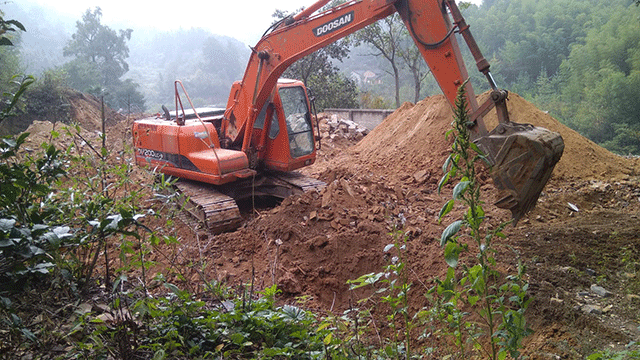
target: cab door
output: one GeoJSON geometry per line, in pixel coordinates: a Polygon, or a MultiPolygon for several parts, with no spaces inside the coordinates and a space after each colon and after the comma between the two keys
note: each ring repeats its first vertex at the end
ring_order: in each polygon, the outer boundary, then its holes
{"type": "Polygon", "coordinates": [[[291,171],[312,164],[315,160],[315,144],[307,94],[301,82],[296,81],[286,85],[280,83],[271,103],[266,108],[263,114],[259,114],[257,123],[263,130],[268,127],[268,132],[263,134],[265,141],[264,157],[263,162],[267,168],[282,171],[291,171]]]}

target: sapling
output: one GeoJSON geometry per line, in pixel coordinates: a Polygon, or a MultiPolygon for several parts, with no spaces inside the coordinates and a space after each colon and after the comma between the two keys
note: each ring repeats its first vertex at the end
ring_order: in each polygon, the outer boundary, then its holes
{"type": "Polygon", "coordinates": [[[502,231],[509,222],[492,227],[485,223],[486,218],[481,195],[481,186],[476,168],[478,162],[488,163],[486,156],[471,139],[471,122],[468,116],[466,97],[463,84],[459,89],[455,104],[453,128],[446,133],[447,138],[453,136],[451,151],[443,166],[444,175],[437,187],[439,192],[446,184],[459,179],[453,187],[452,198],[444,204],[439,214],[439,222],[453,210],[456,203],[464,204],[466,210],[461,216],[446,227],[439,240],[444,248],[445,261],[450,268],[444,280],[438,280],[433,290],[440,297],[439,318],[448,323],[457,349],[464,359],[468,350],[468,342],[483,358],[504,359],[508,354],[513,358],[519,358],[522,339],[530,333],[523,314],[531,300],[526,293],[528,284],[523,283],[524,267],[520,266],[517,274],[501,279],[495,257],[497,253],[491,241],[496,237],[505,237],[502,231]],[[460,261],[461,254],[470,252],[472,248],[477,250],[475,256],[467,256],[464,262],[460,261]]]}

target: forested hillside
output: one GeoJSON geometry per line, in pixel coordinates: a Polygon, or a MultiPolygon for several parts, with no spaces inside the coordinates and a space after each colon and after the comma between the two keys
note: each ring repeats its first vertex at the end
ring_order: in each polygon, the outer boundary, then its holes
{"type": "MultiPolygon", "coordinates": [[[[519,94],[560,120],[608,149],[621,153],[640,154],[640,56],[640,9],[634,0],[485,0],[480,7],[472,5],[462,11],[486,58],[490,61],[498,86],[519,94]]],[[[359,83],[361,91],[369,91],[382,98],[380,102],[387,106],[394,106],[394,81],[390,63],[374,48],[366,43],[351,52],[352,57],[344,62],[343,71],[354,76],[361,76],[366,70],[375,73],[373,81],[359,83]]],[[[400,69],[400,101],[414,101],[414,81],[407,61],[398,56],[396,61],[400,69]]],[[[476,70],[471,56],[467,53],[466,62],[477,90],[488,89],[485,78],[476,70]]],[[[422,81],[420,98],[441,92],[428,74],[422,81]]],[[[399,40],[396,46],[400,53],[409,51],[413,45],[399,40]]],[[[388,30],[393,24],[382,29],[388,30]]]]}
{"type": "Polygon", "coordinates": [[[147,100],[149,111],[158,111],[161,104],[171,104],[173,100],[173,91],[174,80],[181,80],[196,106],[212,105],[225,106],[232,82],[241,79],[250,51],[248,46],[230,37],[212,34],[202,29],[194,28],[188,30],[182,29],[171,32],[141,31],[131,40],[131,68],[127,76],[140,84],[147,100]]]}
{"type": "Polygon", "coordinates": [[[640,59],[640,10],[634,0],[596,1],[590,0],[485,0],[481,7],[468,9],[468,21],[484,52],[493,64],[494,73],[502,86],[523,96],[565,123],[595,141],[612,150],[622,153],[640,154],[640,59]]]}

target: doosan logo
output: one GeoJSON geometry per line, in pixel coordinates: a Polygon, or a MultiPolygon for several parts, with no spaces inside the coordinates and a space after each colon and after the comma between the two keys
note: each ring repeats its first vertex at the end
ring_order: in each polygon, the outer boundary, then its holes
{"type": "Polygon", "coordinates": [[[353,22],[354,16],[354,11],[350,12],[324,24],[313,29],[314,34],[318,37],[332,32],[337,30],[353,22]]]}

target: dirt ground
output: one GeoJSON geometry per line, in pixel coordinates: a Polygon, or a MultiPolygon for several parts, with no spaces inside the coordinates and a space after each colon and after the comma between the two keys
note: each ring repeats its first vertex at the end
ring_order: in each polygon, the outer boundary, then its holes
{"type": "MultiPolygon", "coordinates": [[[[222,281],[232,286],[253,282],[260,289],[276,283],[282,291],[282,301],[302,301],[307,308],[338,313],[354,305],[364,294],[348,290],[347,281],[368,273],[381,271],[389,259],[383,249],[394,240],[388,233],[398,227],[408,236],[407,262],[415,285],[410,295],[417,309],[425,304],[424,293],[447,268],[439,242],[440,235],[446,225],[455,219],[452,214],[440,224],[436,216],[451,192],[447,189],[440,195],[435,188],[442,175],[442,165],[449,152],[449,143],[444,136],[452,120],[451,109],[443,96],[433,96],[415,104],[406,103],[357,143],[343,138],[325,138],[316,163],[301,172],[327,182],[325,190],[285,199],[279,206],[251,209],[246,213],[247,220],[238,231],[213,236],[194,231],[192,224],[177,217],[175,223],[180,245],[169,265],[160,252],[151,254],[151,259],[159,262],[156,272],[176,267],[187,282],[197,290],[202,279],[222,281]]],[[[535,209],[517,224],[506,229],[507,238],[497,243],[499,267],[512,274],[518,260],[526,264],[530,293],[534,298],[527,312],[527,319],[535,333],[525,341],[525,354],[535,359],[579,359],[594,348],[621,347],[632,341],[640,341],[640,237],[640,160],[614,155],[581,136],[515,94],[510,94],[508,105],[512,121],[530,123],[559,132],[565,140],[565,151],[535,209]],[[593,284],[608,290],[606,297],[594,294],[593,284]]],[[[509,214],[492,206],[492,186],[489,179],[483,179],[488,223],[495,224],[509,219],[509,214]]],[[[120,121],[109,128],[110,145],[121,150],[128,138],[130,119],[120,121]]],[[[149,180],[142,172],[134,175],[141,183],[149,180]]],[[[33,134],[43,134],[46,126],[35,124],[41,128],[33,134]]],[[[489,115],[485,121],[491,123],[496,121],[489,115]]]]}

